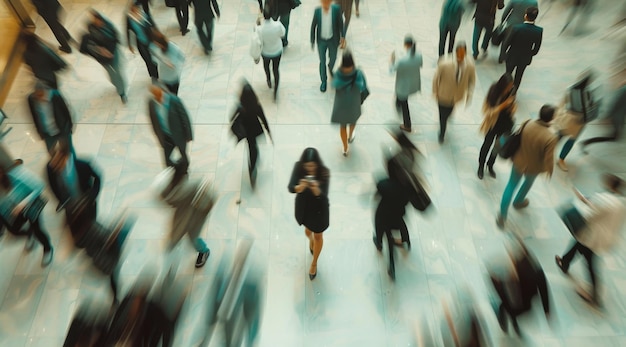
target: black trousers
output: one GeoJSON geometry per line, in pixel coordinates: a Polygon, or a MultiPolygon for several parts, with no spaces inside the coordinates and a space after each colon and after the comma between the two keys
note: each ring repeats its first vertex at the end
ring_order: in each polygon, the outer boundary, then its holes
{"type": "Polygon", "coordinates": [[[527,66],[528,65],[522,64],[515,64],[509,60],[506,60],[506,72],[510,74],[513,74],[514,69],[515,70],[514,81],[514,83],[516,90],[519,89],[522,77],[527,66]]]}
{"type": "Polygon", "coordinates": [[[485,138],[480,150],[479,159],[479,163],[480,167],[484,166],[490,147],[491,149],[491,153],[487,162],[487,167],[492,167],[494,164],[497,157],[497,153],[498,145],[497,140],[498,142],[500,137],[492,128],[485,136],[485,138]],[[494,145],[494,140],[496,141],[494,145]]]}
{"type": "Polygon", "coordinates": [[[65,27],[60,23],[59,19],[59,15],[60,7],[56,12],[52,13],[51,12],[39,13],[44,20],[49,26],[55,37],[59,43],[63,47],[69,47],[69,41],[71,37],[65,27]]]}
{"type": "Polygon", "coordinates": [[[411,121],[408,103],[408,99],[406,100],[402,100],[396,99],[396,103],[397,107],[401,110],[403,118],[403,123],[405,127],[410,129],[412,124],[411,121]]]}
{"type": "Polygon", "coordinates": [[[248,137],[247,139],[249,150],[249,172],[251,175],[254,169],[255,169],[259,151],[258,146],[256,139],[256,137],[248,137]]]}
{"type": "Polygon", "coordinates": [[[213,30],[214,20],[213,16],[209,15],[200,15],[200,17],[196,11],[195,18],[195,25],[198,31],[199,39],[201,43],[205,50],[212,51],[213,30]]]}
{"type": "Polygon", "coordinates": [[[158,78],[158,72],[157,65],[153,62],[149,47],[147,45],[137,42],[137,48],[139,52],[140,56],[141,56],[145,63],[150,77],[159,79],[158,78]]]}
{"type": "Polygon", "coordinates": [[[179,85],[180,85],[180,81],[175,82],[177,83],[164,83],[167,88],[172,94],[177,95],[178,95],[179,85]]]}
{"type": "Polygon", "coordinates": [[[279,68],[280,62],[282,55],[279,55],[275,57],[267,57],[263,56],[263,63],[266,76],[267,80],[271,80],[270,73],[270,68],[269,70],[270,61],[272,64],[272,70],[274,77],[274,91],[276,91],[278,87],[279,81],[279,68]]]}
{"type": "Polygon", "coordinates": [[[163,144],[164,155],[165,159],[166,166],[171,167],[177,167],[185,172],[186,172],[189,165],[189,159],[186,152],[186,147],[187,143],[183,142],[180,146],[175,145],[173,140],[170,138],[166,138],[163,144]],[[181,155],[181,159],[176,163],[171,160],[171,154],[175,148],[178,148],[181,155]]]}
{"type": "Polygon", "coordinates": [[[383,236],[385,234],[387,235],[389,250],[388,248],[389,260],[389,274],[395,274],[394,249],[394,242],[393,237],[391,231],[395,229],[399,229],[401,236],[403,242],[407,242],[410,240],[409,237],[408,230],[404,221],[401,217],[399,220],[395,222],[390,224],[384,223],[382,221],[378,220],[375,221],[375,235],[377,244],[381,245],[383,236]],[[396,227],[391,226],[395,225],[396,227]]]}
{"type": "Polygon", "coordinates": [[[594,265],[594,261],[595,255],[592,250],[587,247],[576,241],[575,242],[570,249],[562,258],[563,268],[568,269],[577,252],[584,256],[587,262],[589,272],[592,285],[592,294],[595,299],[597,294],[596,279],[596,274],[594,265]]]}
{"type": "Polygon", "coordinates": [[[179,0],[175,9],[176,10],[176,14],[179,25],[180,31],[183,32],[187,30],[188,29],[189,15],[189,6],[187,1],[185,0],[179,0]]]}
{"type": "Polygon", "coordinates": [[[447,122],[449,117],[452,113],[454,108],[454,106],[445,106],[440,104],[438,105],[439,111],[440,128],[439,137],[441,141],[444,137],[446,132],[447,126],[447,122]]]}

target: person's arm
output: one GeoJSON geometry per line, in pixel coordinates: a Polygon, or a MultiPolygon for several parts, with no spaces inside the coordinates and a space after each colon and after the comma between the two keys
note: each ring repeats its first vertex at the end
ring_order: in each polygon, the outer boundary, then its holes
{"type": "Polygon", "coordinates": [[[510,1],[507,6],[504,9],[501,18],[501,23],[505,21],[509,15],[509,13],[513,10],[512,8],[512,4],[510,1]]]}
{"type": "Polygon", "coordinates": [[[176,103],[177,107],[176,113],[179,117],[183,129],[183,133],[185,141],[192,141],[193,139],[192,128],[190,118],[188,113],[181,101],[178,99],[176,103]]]}
{"type": "Polygon", "coordinates": [[[538,278],[537,279],[538,290],[541,297],[541,299],[545,315],[546,315],[548,318],[550,313],[549,300],[548,286],[546,278],[544,273],[543,270],[539,270],[537,274],[538,278]]]}
{"type": "MultiPolygon", "coordinates": [[[[344,23],[343,17],[341,14],[339,10],[338,10],[336,11],[335,11],[338,24],[338,29],[340,33],[341,37],[340,41],[343,45],[344,40],[345,42],[346,30],[344,23]]],[[[338,8],[339,7],[338,5],[334,5],[338,8]]],[[[332,8],[331,6],[331,10],[332,12],[332,8]]]]}
{"type": "Polygon", "coordinates": [[[300,162],[296,162],[292,171],[291,177],[288,186],[288,191],[291,193],[300,193],[305,190],[308,186],[306,180],[302,179],[301,175],[301,171],[302,171],[300,162]]]}
{"type": "Polygon", "coordinates": [[[316,35],[316,30],[318,23],[318,19],[317,17],[318,13],[318,9],[315,9],[314,11],[314,15],[312,20],[310,34],[310,41],[312,49],[315,43],[316,35]]]}
{"type": "Polygon", "coordinates": [[[286,31],[285,27],[284,26],[281,22],[277,22],[280,26],[280,35],[281,39],[285,37],[286,31]]]}
{"type": "Polygon", "coordinates": [[[517,35],[518,29],[519,28],[513,27],[510,35],[504,35],[506,36],[504,42],[502,43],[505,52],[509,52],[508,51],[514,38],[517,35]]]}
{"type": "Polygon", "coordinates": [[[539,39],[535,42],[534,43],[532,51],[532,55],[534,56],[535,55],[539,52],[541,46],[542,40],[543,30],[541,30],[539,35],[539,39]]]}
{"type": "Polygon", "coordinates": [[[325,177],[321,177],[319,178],[311,184],[310,189],[314,196],[323,198],[327,198],[328,194],[329,186],[329,179],[330,177],[328,172],[327,172],[325,177]]]}
{"type": "MultiPolygon", "coordinates": [[[[212,5],[216,16],[219,18],[220,18],[221,14],[220,15],[220,10],[218,4],[216,0],[211,0],[212,5]]],[[[260,0],[259,1],[260,3],[260,0]]]]}
{"type": "Polygon", "coordinates": [[[547,144],[544,150],[544,168],[548,173],[548,177],[551,177],[553,173],[554,165],[554,153],[557,142],[557,138],[553,137],[547,144]]]}

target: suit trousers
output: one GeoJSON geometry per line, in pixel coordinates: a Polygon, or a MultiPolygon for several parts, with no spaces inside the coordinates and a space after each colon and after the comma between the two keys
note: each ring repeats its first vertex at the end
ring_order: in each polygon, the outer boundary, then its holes
{"type": "Polygon", "coordinates": [[[137,42],[137,48],[139,52],[140,56],[141,56],[145,63],[150,77],[158,79],[158,73],[157,64],[155,64],[152,58],[152,56],[148,45],[137,42]]]}
{"type": "Polygon", "coordinates": [[[455,41],[455,37],[458,30],[458,28],[453,28],[447,24],[444,28],[440,27],[439,50],[439,57],[443,56],[445,47],[446,40],[449,34],[448,50],[447,51],[448,54],[452,53],[455,41]]]}
{"type": "Polygon", "coordinates": [[[174,144],[174,140],[166,136],[163,145],[164,155],[166,166],[171,167],[177,167],[181,169],[186,172],[189,165],[189,160],[186,151],[186,147],[187,143],[183,141],[180,147],[174,144]],[[175,148],[178,148],[181,156],[180,160],[176,163],[172,161],[171,157],[172,153],[175,148]]]}
{"type": "Polygon", "coordinates": [[[496,160],[499,147],[499,140],[500,136],[493,130],[488,131],[486,135],[483,143],[480,150],[479,159],[479,164],[482,168],[485,164],[490,147],[491,149],[491,153],[487,162],[487,167],[492,167],[496,160]],[[495,145],[493,144],[495,139],[495,145]]]}
{"type": "Polygon", "coordinates": [[[181,33],[186,31],[188,27],[189,17],[189,6],[187,1],[185,0],[181,0],[177,1],[177,6],[175,7],[177,19],[181,33]]]}
{"type": "Polygon", "coordinates": [[[63,47],[69,47],[69,40],[72,40],[70,35],[64,26],[59,22],[59,16],[60,6],[59,9],[53,13],[47,12],[43,13],[39,13],[44,20],[49,26],[55,37],[59,43],[63,47]]]}
{"type": "Polygon", "coordinates": [[[446,132],[448,119],[452,112],[453,112],[454,106],[445,106],[440,104],[438,105],[439,111],[440,128],[439,137],[439,138],[441,142],[444,138],[446,132]]]}
{"type": "Polygon", "coordinates": [[[113,54],[113,61],[109,64],[103,65],[109,76],[111,83],[115,86],[117,93],[121,96],[125,95],[126,91],[126,82],[123,74],[120,53],[118,49],[116,48],[113,54]]]}
{"type": "Polygon", "coordinates": [[[589,272],[592,285],[592,294],[595,299],[597,295],[596,278],[596,273],[594,265],[594,261],[595,255],[592,250],[578,242],[579,241],[575,241],[570,249],[562,258],[562,263],[565,270],[569,269],[570,264],[577,252],[583,255],[587,262],[589,272]]]}
{"type": "Polygon", "coordinates": [[[354,0],[339,0],[337,3],[339,4],[341,11],[342,14],[344,18],[344,32],[347,33],[348,27],[350,22],[353,3],[354,0]]]}
{"type": "Polygon", "coordinates": [[[196,12],[195,19],[195,25],[198,31],[199,40],[206,51],[212,51],[212,45],[214,26],[214,17],[210,15],[205,15],[199,16],[196,12]]]}
{"type": "Polygon", "coordinates": [[[398,227],[393,227],[386,223],[382,223],[381,221],[375,221],[375,233],[376,243],[381,246],[383,235],[387,235],[389,250],[388,248],[389,260],[389,270],[391,273],[395,273],[394,250],[394,243],[393,238],[391,232],[394,229],[399,229],[401,236],[403,242],[408,242],[410,241],[407,227],[403,219],[401,218],[393,224],[398,227]]]}
{"type": "Polygon", "coordinates": [[[401,100],[397,98],[396,101],[396,106],[401,110],[403,118],[403,122],[404,126],[405,127],[410,129],[412,124],[411,123],[410,113],[409,110],[408,99],[406,100],[401,100]]]}
{"type": "Polygon", "coordinates": [[[331,40],[318,39],[317,43],[320,62],[319,65],[319,69],[320,77],[322,84],[326,84],[327,80],[326,61],[326,52],[328,51],[329,58],[328,69],[332,71],[336,61],[338,49],[338,44],[331,40]]]}
{"type": "Polygon", "coordinates": [[[474,57],[477,57],[479,53],[478,49],[478,45],[482,31],[485,30],[485,33],[481,47],[485,51],[487,50],[492,33],[493,29],[493,24],[488,26],[483,26],[475,22],[473,34],[472,47],[474,57]]]}
{"type": "Polygon", "coordinates": [[[164,83],[167,88],[172,94],[177,95],[178,95],[179,85],[180,85],[180,81],[176,81],[175,83],[164,83]]]}
{"type": "Polygon", "coordinates": [[[255,170],[256,164],[258,157],[259,152],[258,145],[256,139],[256,137],[248,137],[247,139],[249,150],[249,171],[250,175],[255,170]]]}
{"type": "Polygon", "coordinates": [[[523,74],[527,66],[526,64],[518,64],[514,63],[511,59],[507,59],[506,62],[506,72],[510,74],[513,74],[513,70],[515,70],[514,81],[515,89],[516,91],[519,87],[523,74]]]}
{"type": "Polygon", "coordinates": [[[509,208],[514,192],[522,178],[524,175],[525,180],[512,203],[514,204],[518,204],[523,202],[532,186],[537,176],[538,175],[523,174],[517,171],[514,165],[511,170],[511,174],[508,182],[505,188],[501,202],[500,210],[500,214],[502,218],[506,220],[509,208]]]}

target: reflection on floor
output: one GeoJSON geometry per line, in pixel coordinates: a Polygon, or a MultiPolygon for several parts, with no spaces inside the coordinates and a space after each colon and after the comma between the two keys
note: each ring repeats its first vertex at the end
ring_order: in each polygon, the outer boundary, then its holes
{"type": "MultiPolygon", "coordinates": [[[[179,93],[193,117],[195,139],[191,146],[191,173],[214,179],[222,194],[204,233],[213,252],[205,268],[195,271],[193,247],[185,242],[175,251],[182,256],[185,278],[193,283],[191,313],[184,317],[176,346],[196,346],[203,329],[199,320],[218,258],[233,251],[237,239],[255,239],[253,253],[267,269],[261,346],[411,346],[416,319],[426,318],[439,328],[442,299],[469,286],[486,315],[496,346],[626,346],[625,248],[602,258],[599,264],[606,312],[594,313],[576,297],[572,283],[558,272],[552,257],[565,249],[571,239],[553,208],[572,197],[571,184],[586,192],[597,191],[599,173],[610,171],[626,175],[624,145],[600,144],[585,157],[576,146],[568,158],[570,172],[556,171],[551,180],[538,179],[529,196],[532,205],[522,211],[511,211],[509,231],[522,236],[546,269],[557,322],[551,328],[540,314],[520,322],[529,336],[524,343],[501,333],[486,301],[483,261],[503,251],[503,236],[494,223],[495,214],[511,165],[502,159],[496,163],[497,179],[476,179],[482,101],[490,84],[505,70],[496,62],[497,48],[491,48],[489,57],[477,63],[478,79],[472,105],[456,108],[444,145],[437,144],[438,117],[430,86],[437,59],[438,23],[442,0],[402,1],[367,0],[360,3],[360,18],[352,18],[347,40],[357,63],[364,71],[371,89],[349,158],[342,157],[338,129],[329,123],[334,92],[319,93],[318,57],[309,44],[309,26],[315,1],[306,2],[292,13],[288,45],[281,63],[281,81],[277,103],[273,103],[262,68],[248,56],[249,37],[259,7],[255,1],[223,1],[221,19],[216,23],[213,55],[204,56],[194,31],[181,37],[173,10],[156,1],[153,10],[158,26],[188,54],[179,93]],[[386,275],[386,260],[371,243],[374,178],[382,169],[382,150],[393,143],[386,130],[400,123],[393,107],[393,79],[388,70],[389,53],[401,47],[405,33],[413,33],[424,56],[422,94],[409,100],[415,129],[411,136],[425,156],[425,168],[436,210],[425,217],[412,210],[406,214],[413,245],[412,251],[399,251],[396,284],[386,275]],[[314,282],[307,278],[310,257],[303,231],[293,219],[293,197],[286,188],[293,163],[306,146],[317,147],[331,172],[331,221],[314,282]],[[262,143],[257,192],[251,192],[247,176],[244,144],[237,146],[227,130],[241,81],[245,76],[258,92],[271,126],[275,144],[262,143]]],[[[123,48],[130,87],[128,104],[123,106],[99,64],[78,53],[63,56],[74,66],[61,77],[61,90],[71,104],[77,124],[73,141],[80,156],[92,158],[103,172],[104,181],[99,203],[102,219],[127,209],[140,217],[127,244],[128,257],[122,268],[122,289],[126,291],[144,263],[161,264],[170,210],[157,201],[149,186],[162,167],[161,155],[147,118],[146,99],[150,80],[141,58],[123,48]]],[[[23,251],[23,240],[5,236],[0,243],[0,346],[61,346],[72,314],[82,298],[92,295],[109,296],[107,280],[94,274],[85,254],[75,252],[60,215],[54,213],[55,200],[46,207],[44,220],[57,251],[52,266],[40,269],[39,247],[32,256],[23,251]]],[[[525,75],[519,94],[518,122],[535,115],[543,103],[558,103],[565,87],[586,67],[592,64],[604,75],[613,56],[615,40],[603,37],[613,15],[602,5],[592,20],[590,37],[556,36],[565,18],[564,5],[555,4],[538,24],[545,27],[544,44],[525,75]]],[[[33,130],[25,99],[33,84],[31,74],[23,68],[4,107],[14,128],[6,140],[12,153],[41,175],[47,159],[44,145],[33,130]]],[[[124,0],[66,2],[68,30],[78,39],[84,29],[85,10],[93,5],[122,28],[124,0]]],[[[470,12],[457,37],[470,43],[473,25],[470,12]]],[[[51,43],[55,40],[42,19],[37,17],[38,32],[51,43]]],[[[582,138],[605,131],[601,125],[590,125],[582,138]]],[[[579,263],[572,269],[575,276],[586,278],[579,263]]]]}

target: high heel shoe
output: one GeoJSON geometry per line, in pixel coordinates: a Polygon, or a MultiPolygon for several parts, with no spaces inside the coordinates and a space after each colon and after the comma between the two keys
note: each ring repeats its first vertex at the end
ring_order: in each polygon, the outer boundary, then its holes
{"type": "Polygon", "coordinates": [[[311,266],[311,268],[315,268],[315,273],[313,273],[309,272],[309,276],[310,280],[312,280],[316,278],[317,274],[317,267],[315,266],[311,266]]]}
{"type": "Polygon", "coordinates": [[[480,180],[482,180],[484,176],[484,166],[481,165],[478,170],[477,175],[480,180]]]}

